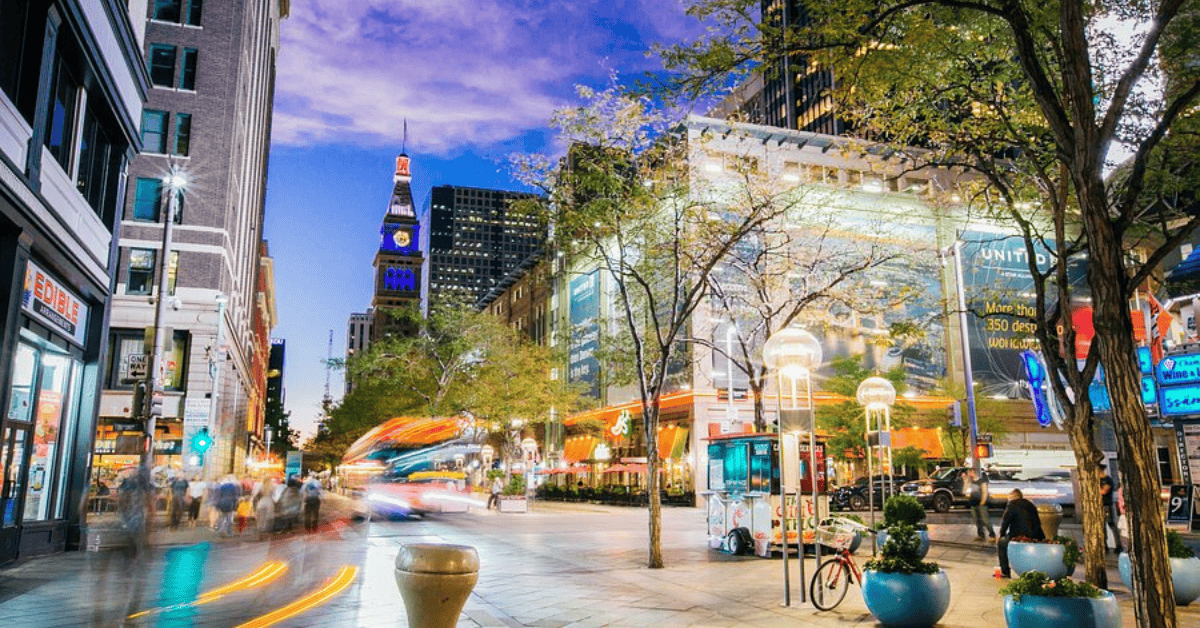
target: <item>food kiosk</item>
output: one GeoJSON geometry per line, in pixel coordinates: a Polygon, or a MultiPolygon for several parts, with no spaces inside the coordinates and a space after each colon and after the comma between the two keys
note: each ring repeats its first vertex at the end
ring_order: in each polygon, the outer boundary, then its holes
{"type": "MultiPolygon", "coordinates": [[[[707,491],[703,491],[707,504],[707,536],[709,547],[739,553],[753,551],[757,556],[770,557],[774,551],[783,551],[783,501],[780,494],[781,464],[779,435],[771,433],[718,435],[710,439],[708,449],[707,491]]],[[[816,450],[818,501],[813,502],[808,439],[785,435],[789,443],[785,449],[792,453],[783,470],[787,475],[787,544],[797,544],[797,514],[803,512],[804,544],[812,544],[817,512],[827,514],[829,510],[826,484],[824,447],[818,442],[816,450]],[[801,489],[799,509],[794,491],[797,485],[801,489]],[[800,441],[797,452],[796,440],[800,441]]]]}

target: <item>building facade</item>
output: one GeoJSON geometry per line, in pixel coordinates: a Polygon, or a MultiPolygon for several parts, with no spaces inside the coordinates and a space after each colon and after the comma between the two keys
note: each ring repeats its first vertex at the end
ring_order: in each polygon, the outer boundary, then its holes
{"type": "Polygon", "coordinates": [[[373,262],[375,277],[372,305],[373,320],[370,329],[372,340],[392,334],[415,335],[417,327],[412,317],[397,316],[406,310],[415,313],[420,303],[424,257],[420,249],[421,225],[414,209],[411,188],[411,166],[409,156],[402,154],[397,157],[393,191],[380,230],[380,243],[373,262]]]}
{"type": "Polygon", "coordinates": [[[89,490],[92,449],[105,366],[107,321],[112,292],[121,210],[129,164],[141,144],[138,129],[150,80],[141,53],[145,4],[105,0],[0,0],[0,272],[4,277],[0,294],[0,406],[6,410],[0,419],[0,563],[79,547],[89,490]]]}
{"type": "MultiPolygon", "coordinates": [[[[346,347],[345,359],[349,359],[357,354],[367,351],[370,347],[374,317],[373,311],[369,309],[366,313],[351,313],[347,324],[346,347]]],[[[355,385],[349,374],[345,372],[344,393],[348,395],[355,389],[355,385]]]]}
{"type": "Polygon", "coordinates": [[[485,308],[487,296],[511,274],[540,250],[545,240],[545,230],[532,218],[511,210],[511,202],[534,197],[530,194],[499,190],[446,185],[434,187],[425,206],[422,222],[427,226],[421,249],[427,254],[424,283],[426,288],[422,294],[422,310],[428,313],[430,302],[442,297],[466,301],[481,309],[485,308]]]}
{"type": "Polygon", "coordinates": [[[143,46],[151,89],[139,121],[143,151],[129,169],[127,194],[119,207],[121,229],[109,339],[113,349],[101,377],[104,389],[96,451],[98,477],[108,477],[137,459],[132,382],[145,377],[146,329],[155,326],[155,302],[160,297],[170,300],[161,325],[168,331],[163,375],[163,414],[157,424],[155,466],[213,475],[244,470],[248,455],[260,448],[266,343],[269,336],[271,288],[263,285],[262,226],[280,20],[288,14],[288,0],[249,0],[233,3],[159,0],[140,4],[148,21],[143,46]],[[164,225],[173,206],[177,208],[167,260],[168,295],[156,294],[164,246],[164,225]],[[202,458],[186,450],[191,435],[206,426],[216,441],[202,458]],[[187,184],[175,201],[164,196],[164,175],[173,170],[186,174],[187,184]]]}

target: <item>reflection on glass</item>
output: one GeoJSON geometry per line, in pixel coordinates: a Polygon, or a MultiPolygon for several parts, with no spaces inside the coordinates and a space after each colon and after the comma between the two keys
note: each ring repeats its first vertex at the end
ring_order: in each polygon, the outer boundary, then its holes
{"type": "Polygon", "coordinates": [[[41,377],[38,388],[35,421],[33,429],[33,449],[30,461],[22,521],[48,520],[50,513],[50,497],[53,493],[56,468],[61,448],[61,426],[66,395],[72,372],[72,361],[63,355],[42,354],[41,377]]]}
{"type": "Polygon", "coordinates": [[[3,527],[11,527],[15,525],[15,512],[17,500],[17,496],[21,494],[24,485],[20,467],[24,451],[24,439],[26,431],[24,428],[17,429],[10,427],[5,432],[3,446],[8,452],[6,473],[8,477],[8,481],[4,483],[7,490],[3,497],[3,527]]]}

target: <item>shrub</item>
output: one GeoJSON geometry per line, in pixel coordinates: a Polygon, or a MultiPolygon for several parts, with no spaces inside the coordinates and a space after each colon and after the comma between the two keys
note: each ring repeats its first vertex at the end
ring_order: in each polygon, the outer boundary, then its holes
{"type": "Polygon", "coordinates": [[[1183,559],[1195,557],[1195,552],[1188,546],[1184,542],[1180,533],[1174,530],[1168,530],[1166,534],[1169,558],[1181,558],[1183,559]]]}
{"type": "Polygon", "coordinates": [[[502,495],[509,496],[517,496],[525,494],[525,480],[523,475],[513,474],[508,483],[502,490],[502,495]]]}
{"type": "Polygon", "coordinates": [[[940,568],[937,563],[922,561],[918,556],[920,541],[913,526],[901,524],[888,528],[888,537],[881,550],[880,557],[866,562],[863,568],[881,573],[920,574],[932,574],[938,572],[940,568]]]}
{"type": "Polygon", "coordinates": [[[886,502],[883,510],[884,518],[884,527],[890,529],[895,526],[904,525],[910,526],[916,529],[924,529],[925,525],[922,523],[926,517],[926,512],[924,508],[916,498],[906,495],[896,495],[889,498],[886,502]]]}
{"type": "Polygon", "coordinates": [[[1021,596],[1025,595],[1054,597],[1100,598],[1102,594],[1100,590],[1091,584],[1083,581],[1076,581],[1066,577],[1055,580],[1050,579],[1044,572],[1030,571],[1023,574],[1001,589],[1000,594],[1013,596],[1014,601],[1020,601],[1021,596]]]}

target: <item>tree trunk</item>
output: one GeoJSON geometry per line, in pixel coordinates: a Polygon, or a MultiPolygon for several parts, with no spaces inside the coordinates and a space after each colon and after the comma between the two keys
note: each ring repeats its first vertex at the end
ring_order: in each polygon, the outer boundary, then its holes
{"type": "Polygon", "coordinates": [[[661,545],[661,501],[658,472],[659,467],[657,426],[659,422],[659,396],[655,394],[649,406],[644,408],[644,429],[647,457],[647,480],[649,527],[649,543],[648,568],[655,569],[664,567],[661,545]]]}
{"type": "Polygon", "coordinates": [[[1083,404],[1076,404],[1069,425],[1069,435],[1078,464],[1079,493],[1075,494],[1075,510],[1083,525],[1083,541],[1082,554],[1084,562],[1085,579],[1100,588],[1108,589],[1106,565],[1106,528],[1101,504],[1100,487],[1101,472],[1098,463],[1102,455],[1094,440],[1090,408],[1083,408],[1083,404]]]}
{"type": "Polygon", "coordinates": [[[1118,446],[1118,458],[1129,526],[1133,600],[1138,625],[1148,628],[1176,628],[1177,622],[1173,590],[1166,548],[1164,521],[1153,436],[1141,399],[1141,380],[1125,288],[1127,280],[1121,243],[1109,219],[1107,199],[1098,174],[1074,172],[1073,177],[1090,246],[1088,277],[1094,304],[1095,343],[1105,370],[1118,446]]]}
{"type": "Polygon", "coordinates": [[[755,432],[764,433],[768,431],[764,405],[764,399],[765,385],[761,379],[752,378],[750,380],[751,393],[754,397],[754,424],[755,432]]]}

